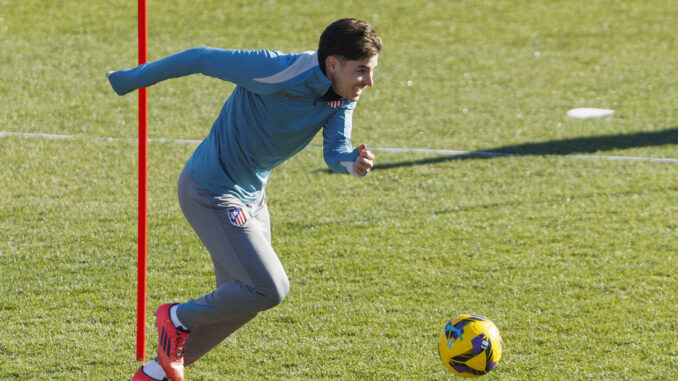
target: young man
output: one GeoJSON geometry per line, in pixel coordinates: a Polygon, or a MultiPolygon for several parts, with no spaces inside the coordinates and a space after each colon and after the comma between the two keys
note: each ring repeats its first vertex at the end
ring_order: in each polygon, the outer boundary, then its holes
{"type": "Polygon", "coordinates": [[[138,369],[132,381],[169,380],[183,381],[184,367],[193,363],[260,312],[280,304],[289,290],[287,275],[271,245],[269,217],[264,189],[271,171],[306,146],[322,128],[324,160],[332,170],[361,177],[366,175],[373,166],[374,157],[363,144],[353,150],[350,139],[353,111],[364,88],[373,85],[373,77],[382,43],[371,24],[355,19],[341,19],[329,25],[321,35],[318,51],[298,54],[286,54],[275,51],[226,50],[203,47],[189,50],[128,70],[107,73],[112,88],[120,95],[172,78],[198,73],[232,82],[238,85],[224,105],[209,134],[190,158],[180,176],[178,186],[179,200],[183,213],[209,252],[214,265],[217,287],[213,292],[181,304],[164,304],[156,312],[159,341],[157,358],[138,369]]]}

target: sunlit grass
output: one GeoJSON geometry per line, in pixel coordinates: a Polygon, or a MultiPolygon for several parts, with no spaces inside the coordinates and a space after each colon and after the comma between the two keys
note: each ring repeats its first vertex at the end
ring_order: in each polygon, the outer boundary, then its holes
{"type": "MultiPolygon", "coordinates": [[[[266,311],[186,371],[190,380],[422,380],[453,379],[437,358],[436,339],[446,320],[466,311],[490,316],[502,333],[506,349],[501,363],[486,379],[516,380],[671,379],[678,377],[678,293],[678,166],[668,163],[571,159],[562,153],[677,158],[676,61],[672,59],[676,15],[669,2],[450,2],[346,1],[329,6],[320,2],[188,2],[175,1],[149,3],[149,57],[153,59],[194,46],[313,50],[322,27],[338,17],[355,16],[373,22],[385,41],[374,87],[364,93],[354,119],[354,142],[376,146],[526,153],[526,157],[460,158],[376,151],[378,167],[364,180],[327,172],[318,141],[273,172],[267,191],[272,218],[273,244],[290,277],[291,291],[282,306],[266,311]],[[613,117],[583,121],[566,119],[566,109],[585,106],[616,109],[613,117]]],[[[72,141],[0,136],[0,318],[4,323],[0,343],[0,380],[128,379],[135,370],[137,144],[132,140],[96,140],[92,137],[136,138],[136,96],[117,97],[106,83],[104,72],[136,64],[136,4],[29,1],[0,1],[0,131],[73,135],[72,141]]],[[[210,291],[214,284],[211,261],[181,214],[176,199],[176,180],[195,144],[152,142],[149,146],[149,311],[167,301],[184,301],[210,291]]],[[[151,87],[149,136],[198,140],[205,136],[233,85],[194,75],[151,87]]],[[[153,357],[156,332],[149,312],[147,357],[153,357]]]]}

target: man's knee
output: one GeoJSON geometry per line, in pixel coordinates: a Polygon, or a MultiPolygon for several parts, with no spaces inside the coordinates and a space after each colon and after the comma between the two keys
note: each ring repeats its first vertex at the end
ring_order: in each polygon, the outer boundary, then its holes
{"type": "Polygon", "coordinates": [[[285,298],[289,291],[289,280],[285,273],[272,280],[271,285],[264,290],[257,292],[264,300],[264,308],[267,309],[272,308],[280,304],[285,298]]]}

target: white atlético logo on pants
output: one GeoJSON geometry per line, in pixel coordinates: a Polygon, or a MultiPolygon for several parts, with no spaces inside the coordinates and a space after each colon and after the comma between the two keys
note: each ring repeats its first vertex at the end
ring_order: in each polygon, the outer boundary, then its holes
{"type": "Polygon", "coordinates": [[[233,225],[241,227],[246,223],[247,219],[245,213],[243,209],[228,209],[227,212],[230,220],[233,225]]]}

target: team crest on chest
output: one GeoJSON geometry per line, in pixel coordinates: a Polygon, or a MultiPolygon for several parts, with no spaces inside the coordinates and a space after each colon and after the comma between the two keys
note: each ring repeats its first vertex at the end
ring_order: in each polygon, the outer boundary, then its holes
{"type": "Polygon", "coordinates": [[[333,101],[329,101],[328,104],[331,107],[329,108],[335,109],[340,106],[341,106],[343,101],[341,100],[335,100],[333,101]]]}
{"type": "Polygon", "coordinates": [[[236,226],[242,227],[247,222],[247,218],[243,209],[239,208],[240,209],[228,209],[227,212],[229,218],[231,223],[236,226]]]}

